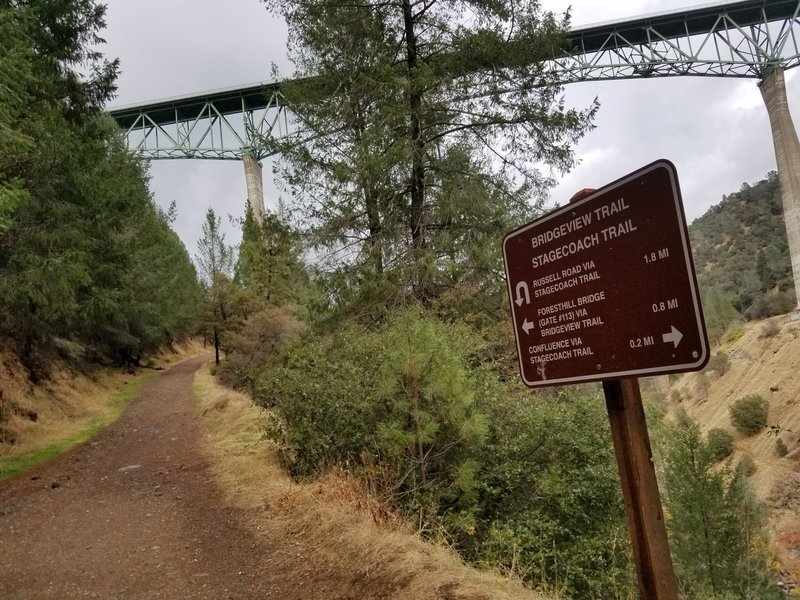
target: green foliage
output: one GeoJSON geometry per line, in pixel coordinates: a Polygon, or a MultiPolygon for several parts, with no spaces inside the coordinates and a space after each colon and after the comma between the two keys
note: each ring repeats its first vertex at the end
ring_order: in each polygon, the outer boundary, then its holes
{"type": "Polygon", "coordinates": [[[719,344],[724,335],[733,324],[741,319],[734,305],[734,301],[733,296],[729,294],[712,287],[701,289],[701,299],[707,331],[709,339],[719,344]]]}
{"type": "Polygon", "coordinates": [[[278,409],[283,423],[271,433],[287,451],[296,475],[309,475],[334,465],[355,470],[372,480],[381,493],[394,497],[426,527],[433,524],[446,507],[455,512],[466,509],[473,501],[476,469],[475,454],[486,433],[485,417],[474,408],[474,392],[465,367],[470,344],[463,329],[448,327],[412,309],[396,315],[375,332],[354,325],[313,343],[307,338],[280,353],[275,367],[266,370],[260,379],[257,395],[262,403],[278,409]]]}
{"type": "Polygon", "coordinates": [[[745,454],[738,463],[736,467],[736,473],[742,477],[747,478],[753,475],[757,470],[757,466],[754,460],[751,455],[745,454]]]}
{"type": "Polygon", "coordinates": [[[768,411],[768,401],[761,396],[756,394],[751,394],[735,401],[732,405],[729,410],[731,418],[731,422],[737,430],[745,435],[753,435],[759,432],[767,425],[768,411]]]}
{"type": "Polygon", "coordinates": [[[776,456],[780,458],[784,457],[788,454],[789,450],[786,444],[782,438],[778,437],[775,443],[775,452],[776,456]]]}
{"type": "Polygon", "coordinates": [[[723,375],[730,369],[730,360],[728,354],[723,351],[716,352],[709,361],[706,368],[717,373],[718,377],[723,375]]]}
{"type": "Polygon", "coordinates": [[[221,224],[221,218],[216,215],[214,209],[208,208],[205,220],[202,226],[202,236],[198,242],[199,252],[196,256],[200,277],[207,288],[213,287],[215,280],[221,275],[229,279],[233,278],[236,256],[233,248],[225,243],[225,235],[222,231],[221,224]]]}
{"type": "Polygon", "coordinates": [[[462,326],[443,323],[416,309],[405,309],[373,330],[357,325],[343,326],[329,334],[310,333],[275,350],[256,383],[256,397],[262,405],[274,407],[281,418],[270,426],[269,433],[281,446],[288,465],[297,476],[310,476],[337,465],[365,479],[371,489],[407,513],[424,532],[443,534],[472,561],[496,567],[512,568],[529,582],[588,598],[628,598],[633,594],[634,582],[615,461],[602,400],[596,392],[559,390],[537,398],[518,384],[499,381],[492,368],[471,366],[480,352],[473,334],[462,326]]]}
{"type": "Polygon", "coordinates": [[[768,569],[767,539],[764,533],[765,510],[756,500],[740,471],[718,465],[711,445],[704,443],[697,423],[689,422],[663,430],[661,466],[667,522],[676,574],[684,598],[702,600],[713,598],[769,599],[781,597],[781,592],[773,582],[768,569]]]}
{"type": "Polygon", "coordinates": [[[246,318],[240,330],[230,333],[225,342],[226,357],[216,372],[221,382],[254,394],[257,379],[265,366],[282,346],[297,338],[303,329],[302,325],[286,308],[268,308],[255,313],[246,318]]]}
{"type": "Polygon", "coordinates": [[[631,598],[635,586],[618,476],[604,402],[598,393],[579,388],[559,388],[539,394],[531,394],[516,383],[501,383],[487,376],[479,396],[481,407],[490,417],[490,433],[482,453],[481,491],[476,530],[472,535],[463,534],[456,539],[468,556],[477,562],[515,572],[526,580],[548,589],[565,591],[571,598],[631,598]]]}
{"type": "Polygon", "coordinates": [[[290,57],[296,68],[295,79],[281,88],[298,118],[299,129],[285,139],[267,141],[280,150],[279,179],[301,207],[301,220],[318,252],[331,299],[340,308],[354,310],[368,321],[380,306],[393,306],[411,296],[429,305],[457,283],[494,307],[503,289],[499,277],[499,242],[503,233],[526,217],[553,181],[536,169],[541,164],[562,171],[573,165],[572,143],[590,128],[596,104],[583,111],[567,110],[560,101],[561,87],[556,77],[542,66],[554,47],[565,46],[567,24],[540,10],[538,4],[517,0],[502,2],[439,0],[422,9],[407,2],[342,3],[334,0],[269,0],[268,7],[287,20],[291,38],[290,57]]]}
{"type": "Polygon", "coordinates": [[[245,218],[242,223],[242,240],[239,249],[235,275],[235,280],[255,296],[258,302],[265,306],[279,306],[289,304],[307,304],[311,298],[310,280],[306,267],[300,257],[301,249],[299,235],[289,226],[287,216],[281,212],[264,214],[262,224],[256,221],[248,203],[245,218]]]}
{"type": "Polygon", "coordinates": [[[144,168],[127,153],[115,125],[99,111],[113,91],[116,61],[108,62],[88,45],[98,44],[105,9],[90,0],[29,0],[0,6],[0,32],[4,41],[0,57],[0,73],[15,75],[0,85],[0,290],[0,337],[18,353],[34,379],[42,375],[57,338],[84,348],[84,355],[135,364],[144,352],[189,333],[198,291],[194,269],[185,250],[150,197],[144,168]]]}
{"type": "Polygon", "coordinates": [[[215,351],[215,364],[220,365],[220,353],[225,333],[235,328],[254,308],[251,298],[232,280],[236,259],[234,249],[225,243],[225,236],[221,229],[221,218],[216,215],[213,209],[209,208],[202,226],[202,236],[198,242],[199,253],[196,257],[205,297],[201,313],[200,327],[205,337],[213,342],[215,351]]]}
{"type": "Polygon", "coordinates": [[[723,460],[731,455],[733,451],[733,436],[727,431],[720,428],[712,428],[707,435],[707,441],[708,449],[712,457],[715,461],[719,461],[723,460]]]}

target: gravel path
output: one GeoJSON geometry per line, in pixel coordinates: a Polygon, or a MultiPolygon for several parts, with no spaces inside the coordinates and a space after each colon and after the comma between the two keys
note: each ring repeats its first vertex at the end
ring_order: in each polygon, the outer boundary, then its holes
{"type": "Polygon", "coordinates": [[[140,396],[116,423],[88,443],[33,471],[0,483],[0,598],[214,598],[279,598],[304,597],[283,586],[289,584],[266,566],[284,551],[279,547],[267,548],[250,533],[241,514],[226,505],[212,480],[199,444],[202,433],[196,418],[196,402],[191,392],[192,375],[208,357],[202,356],[179,364],[144,386],[140,396]]]}

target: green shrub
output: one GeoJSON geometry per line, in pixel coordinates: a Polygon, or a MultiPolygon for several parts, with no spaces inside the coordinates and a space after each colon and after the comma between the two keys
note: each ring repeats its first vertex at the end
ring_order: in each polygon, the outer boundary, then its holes
{"type": "Polygon", "coordinates": [[[767,425],[768,410],[768,403],[761,395],[753,394],[736,400],[730,408],[731,422],[737,430],[745,435],[753,435],[759,432],[767,425]]]}
{"type": "Polygon", "coordinates": [[[723,460],[732,454],[733,450],[733,438],[729,432],[720,428],[714,428],[709,431],[707,435],[707,441],[709,450],[714,460],[719,461],[723,460]]]}
{"type": "Polygon", "coordinates": [[[686,410],[683,406],[678,406],[674,412],[674,419],[677,425],[683,427],[689,426],[693,422],[691,418],[686,410]]]}
{"type": "Polygon", "coordinates": [[[745,454],[740,460],[736,468],[737,472],[746,478],[751,476],[757,471],[757,466],[753,458],[749,454],[745,454]]]}
{"type": "Polygon", "coordinates": [[[605,406],[597,393],[579,388],[560,388],[532,394],[515,382],[504,384],[486,379],[478,395],[481,408],[490,416],[490,432],[482,454],[480,497],[477,507],[475,534],[456,537],[456,545],[473,561],[516,572],[524,579],[541,587],[557,589],[568,598],[627,598],[635,595],[624,509],[605,406]]]}
{"type": "Polygon", "coordinates": [[[747,311],[748,318],[753,319],[760,319],[788,313],[793,309],[796,304],[790,294],[778,291],[765,294],[756,299],[747,311]]]}
{"type": "Polygon", "coordinates": [[[374,332],[359,326],[345,327],[329,336],[309,335],[284,349],[277,358],[277,364],[260,375],[255,395],[261,404],[275,407],[282,421],[267,432],[282,446],[293,473],[300,476],[318,474],[335,465],[368,478],[376,492],[392,498],[425,529],[446,511],[459,521],[459,511],[472,505],[478,464],[474,457],[485,437],[487,425],[485,416],[474,408],[475,390],[467,368],[469,354],[475,347],[465,329],[433,320],[413,308],[398,314],[374,332]]]}
{"type": "Polygon", "coordinates": [[[775,452],[777,456],[781,458],[786,456],[788,454],[789,450],[787,446],[783,440],[779,437],[777,437],[775,445],[775,452]]]}
{"type": "Polygon", "coordinates": [[[723,351],[719,351],[710,359],[706,369],[716,372],[719,377],[723,375],[730,369],[730,360],[728,354],[723,351]]]}
{"type": "Polygon", "coordinates": [[[408,310],[373,330],[357,326],[342,327],[331,335],[308,334],[278,350],[256,383],[257,399],[280,416],[267,433],[281,445],[287,463],[296,476],[312,476],[336,465],[366,480],[369,488],[406,513],[421,530],[441,534],[469,560],[487,566],[512,569],[527,581],[578,598],[629,598],[635,589],[617,469],[604,404],[594,388],[556,388],[534,394],[515,380],[502,381],[492,367],[474,365],[481,351],[467,328],[443,324],[416,310],[408,310]]]}
{"type": "Polygon", "coordinates": [[[286,308],[270,308],[258,312],[248,317],[238,332],[231,332],[224,343],[225,357],[217,370],[221,382],[253,394],[258,376],[279,347],[298,337],[304,327],[286,308]]]}
{"type": "Polygon", "coordinates": [[[731,343],[735,342],[742,338],[745,334],[744,329],[738,327],[729,331],[726,336],[726,342],[731,343]]]}

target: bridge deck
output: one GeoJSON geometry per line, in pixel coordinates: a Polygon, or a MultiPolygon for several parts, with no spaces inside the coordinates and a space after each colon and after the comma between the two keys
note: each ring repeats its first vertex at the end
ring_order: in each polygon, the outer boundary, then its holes
{"type": "Polygon", "coordinates": [[[131,127],[142,113],[146,112],[154,123],[160,125],[169,124],[178,121],[188,121],[196,118],[200,109],[207,104],[213,104],[222,115],[233,114],[267,108],[269,99],[278,91],[279,82],[263,82],[248,85],[212,90],[204,92],[162,99],[147,103],[130,105],[113,108],[108,112],[122,128],[127,129],[131,127]]]}
{"type": "Polygon", "coordinates": [[[764,16],[769,21],[791,18],[797,13],[797,0],[744,0],[737,2],[719,2],[680,10],[657,13],[634,18],[595,24],[575,29],[570,32],[570,38],[574,45],[584,52],[594,52],[602,49],[610,33],[619,33],[632,44],[648,44],[647,29],[657,29],[660,35],[667,39],[703,34],[714,31],[714,26],[718,27],[719,16],[723,12],[731,17],[741,27],[764,23],[764,16]]]}

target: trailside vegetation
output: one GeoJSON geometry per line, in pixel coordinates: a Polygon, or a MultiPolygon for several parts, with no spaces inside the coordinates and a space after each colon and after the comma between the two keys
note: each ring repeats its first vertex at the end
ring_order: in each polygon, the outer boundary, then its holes
{"type": "Polygon", "coordinates": [[[269,0],[268,8],[287,20],[290,31],[290,57],[296,69],[282,90],[296,117],[294,133],[284,138],[265,142],[280,152],[279,178],[297,206],[335,308],[373,320],[387,307],[411,301],[429,304],[454,288],[460,288],[462,300],[497,305],[500,282],[498,237],[530,215],[553,181],[539,169],[565,171],[573,164],[572,143],[591,127],[595,104],[583,110],[565,109],[558,80],[541,64],[554,49],[566,45],[565,23],[528,1],[393,0],[352,3],[333,0],[269,0]]]}
{"type": "Polygon", "coordinates": [[[90,0],[22,0],[0,3],[0,75],[0,271],[0,339],[19,355],[34,380],[42,376],[55,352],[123,364],[137,364],[144,354],[192,332],[199,293],[194,268],[184,247],[170,227],[170,216],[156,207],[147,188],[147,175],[142,165],[126,152],[120,133],[111,120],[101,112],[105,102],[112,97],[118,65],[95,50],[104,21],[105,8],[90,0]]]}
{"type": "MultiPolygon", "coordinates": [[[[537,169],[567,170],[573,164],[572,143],[591,128],[596,104],[577,110],[564,107],[560,86],[540,63],[565,42],[566,21],[540,10],[537,2],[518,0],[387,0],[352,3],[329,0],[270,0],[267,7],[288,21],[295,72],[282,89],[297,119],[289,137],[264,142],[281,155],[275,174],[291,202],[258,225],[247,215],[232,284],[249,310],[220,330],[225,357],[216,371],[222,381],[249,392],[268,412],[266,434],[277,443],[285,467],[299,479],[338,473],[357,479],[384,509],[403,517],[425,537],[445,542],[473,564],[503,570],[559,597],[631,600],[638,594],[609,426],[599,388],[593,385],[532,391],[520,385],[507,311],[500,252],[502,234],[539,212],[551,180],[537,169]]],[[[757,526],[760,513],[739,470],[730,475],[718,461],[724,451],[675,431],[656,410],[655,446],[665,449],[661,479],[669,480],[670,530],[682,540],[674,561],[684,590],[696,597],[749,598],[769,589],[757,526]],[[707,530],[751,535],[749,543],[725,544],[725,536],[698,552],[693,502],[706,500],[722,509],[702,514],[707,530]],[[722,559],[736,566],[735,586],[706,574],[706,566],[722,559]],[[709,487],[704,482],[720,472],[722,481],[709,487]]],[[[738,314],[725,289],[710,289],[720,327],[738,314]]],[[[727,357],[720,354],[713,368],[723,377],[727,357]]],[[[694,431],[687,415],[676,431],[694,431]]]]}
{"type": "Polygon", "coordinates": [[[728,463],[720,465],[718,449],[709,441],[704,443],[698,424],[687,417],[677,424],[661,423],[661,479],[664,490],[663,497],[673,559],[682,598],[702,600],[745,599],[755,598],[766,600],[783,598],[784,594],[775,584],[769,570],[768,540],[765,531],[765,510],[755,497],[746,480],[748,473],[742,468],[732,469],[728,463]]]}

